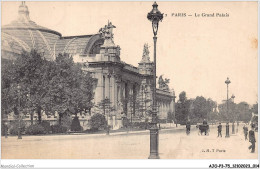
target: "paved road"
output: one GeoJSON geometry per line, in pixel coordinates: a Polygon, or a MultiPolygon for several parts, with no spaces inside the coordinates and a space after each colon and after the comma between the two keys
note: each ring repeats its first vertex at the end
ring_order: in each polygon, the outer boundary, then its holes
{"type": "MultiPolygon", "coordinates": [[[[140,131],[142,132],[124,133],[114,133],[108,136],[103,134],[91,135],[73,135],[39,136],[24,136],[22,140],[17,140],[17,137],[10,137],[6,139],[2,136],[2,158],[5,159],[147,159],[149,155],[149,131],[140,131]]],[[[248,150],[249,142],[244,140],[242,131],[242,127],[240,124],[239,132],[229,138],[224,138],[225,132],[223,132],[223,138],[217,138],[217,130],[215,126],[211,126],[211,128],[209,136],[199,136],[198,131],[194,126],[192,130],[191,134],[187,136],[183,127],[164,130],[160,130],[159,143],[159,151],[161,159],[257,159],[258,152],[252,153],[248,150]]]]}

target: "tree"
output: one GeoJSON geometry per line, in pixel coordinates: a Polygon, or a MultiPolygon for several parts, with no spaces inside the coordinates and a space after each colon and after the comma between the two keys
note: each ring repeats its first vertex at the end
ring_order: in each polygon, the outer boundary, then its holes
{"type": "Polygon", "coordinates": [[[187,102],[186,91],[185,93],[184,91],[179,94],[179,100],[176,104],[176,113],[175,117],[178,123],[182,124],[186,124],[186,122],[188,119],[189,110],[190,106],[189,102],[187,102]]]}
{"type": "MultiPolygon", "coordinates": [[[[48,63],[52,63],[44,59],[43,55],[39,54],[36,50],[31,50],[31,52],[24,52],[15,60],[9,61],[13,64],[6,62],[4,67],[2,78],[3,82],[2,83],[2,89],[4,89],[2,93],[2,102],[4,105],[5,112],[10,112],[11,108],[13,110],[19,108],[19,112],[23,112],[30,111],[30,112],[36,111],[38,115],[39,122],[41,122],[41,111],[42,107],[44,107],[48,104],[45,99],[48,89],[48,80],[45,78],[48,71],[48,63]],[[16,88],[20,85],[20,89],[16,88]],[[10,107],[8,111],[6,107],[10,107]]],[[[31,112],[31,117],[34,115],[31,112]]]]}
{"type": "Polygon", "coordinates": [[[138,117],[140,118],[144,117],[143,111],[145,111],[143,104],[144,103],[142,103],[140,98],[135,96],[136,95],[130,95],[128,99],[127,100],[127,101],[129,104],[131,116],[131,119],[134,115],[134,117],[138,117]]]}
{"type": "Polygon", "coordinates": [[[77,116],[76,115],[72,121],[71,126],[71,131],[81,131],[82,127],[81,128],[80,122],[77,116]]]}
{"type": "Polygon", "coordinates": [[[106,115],[106,111],[108,111],[110,116],[110,112],[114,109],[113,108],[111,105],[110,99],[109,99],[106,97],[105,99],[101,100],[98,104],[99,109],[103,111],[103,115],[106,115]]]}
{"type": "Polygon", "coordinates": [[[100,129],[101,128],[105,128],[107,126],[107,122],[104,115],[97,113],[98,114],[94,114],[91,118],[89,122],[90,126],[90,128],[94,131],[96,131],[100,129]]]}
{"type": "Polygon", "coordinates": [[[193,103],[194,107],[194,113],[197,118],[199,121],[203,121],[203,119],[207,119],[207,115],[208,111],[207,101],[206,98],[205,98],[202,96],[197,96],[193,103]]]}
{"type": "Polygon", "coordinates": [[[249,105],[247,102],[241,102],[237,105],[237,109],[238,119],[243,121],[245,122],[249,122],[251,118],[252,115],[250,110],[249,105]]]}
{"type": "Polygon", "coordinates": [[[181,103],[185,103],[186,99],[187,101],[186,93],[187,92],[183,91],[179,94],[179,102],[181,103]]]}
{"type": "Polygon", "coordinates": [[[253,106],[251,110],[253,113],[258,114],[258,103],[254,104],[253,105],[253,106]]]}
{"type": "Polygon", "coordinates": [[[90,74],[82,69],[82,65],[78,64],[75,64],[72,57],[66,54],[63,55],[59,54],[55,61],[54,67],[50,70],[50,74],[55,74],[55,76],[50,79],[50,88],[48,92],[48,100],[50,104],[48,108],[53,112],[58,112],[59,116],[59,123],[61,123],[61,119],[64,113],[67,111],[77,116],[77,114],[83,111],[86,112],[93,106],[92,100],[94,96],[93,89],[97,79],[92,78],[90,74]]]}
{"type": "Polygon", "coordinates": [[[14,86],[12,86],[12,79],[14,68],[14,64],[9,60],[2,60],[1,71],[1,115],[2,123],[3,125],[3,120],[6,118],[9,113],[13,111],[15,103],[12,95],[13,94],[14,86]]]}
{"type": "Polygon", "coordinates": [[[71,129],[72,121],[71,115],[69,111],[65,111],[62,115],[61,121],[60,124],[65,130],[66,128],[66,132],[71,129]]]}
{"type": "Polygon", "coordinates": [[[247,122],[251,119],[252,114],[251,113],[251,109],[250,111],[249,104],[246,102],[241,102],[237,104],[234,103],[229,101],[229,111],[227,111],[227,103],[225,102],[221,104],[218,105],[219,112],[219,116],[220,120],[229,121],[239,120],[247,122]]]}
{"type": "Polygon", "coordinates": [[[219,120],[224,121],[228,121],[229,120],[227,114],[228,116],[227,111],[227,106],[226,102],[223,103],[218,105],[219,115],[219,120]]]}
{"type": "Polygon", "coordinates": [[[60,116],[59,122],[61,123],[61,118],[64,112],[67,111],[76,115],[80,112],[89,110],[93,105],[91,101],[94,95],[93,90],[96,80],[87,72],[83,71],[82,66],[73,62],[73,58],[68,55],[59,55],[55,61],[49,61],[45,59],[43,55],[39,54],[35,49],[30,52],[24,52],[14,60],[5,62],[2,71],[2,106],[2,114],[5,113],[15,112],[16,114],[22,112],[26,113],[31,111],[31,119],[33,119],[33,112],[37,112],[39,124],[41,121],[41,114],[43,110],[48,114],[49,112],[53,113],[58,112],[60,116]],[[19,85],[21,89],[17,89],[19,85]]]}
{"type": "Polygon", "coordinates": [[[179,94],[179,99],[177,103],[176,104],[176,112],[175,117],[178,123],[183,124],[187,124],[185,123],[189,120],[192,122],[190,123],[195,123],[202,122],[204,118],[205,119],[209,120],[210,119],[210,115],[214,113],[214,118],[211,118],[211,120],[218,118],[216,113],[217,103],[210,98],[207,99],[202,96],[198,96],[194,99],[187,99],[186,94],[184,91],[179,94]]]}
{"type": "MultiPolygon", "coordinates": [[[[217,106],[217,103],[210,98],[207,99],[202,96],[197,96],[193,102],[192,103],[193,109],[192,113],[196,120],[193,121],[196,122],[202,122],[204,118],[205,119],[210,120],[210,114],[212,114],[214,110],[217,106]]],[[[213,120],[212,118],[211,120],[213,120]]]]}

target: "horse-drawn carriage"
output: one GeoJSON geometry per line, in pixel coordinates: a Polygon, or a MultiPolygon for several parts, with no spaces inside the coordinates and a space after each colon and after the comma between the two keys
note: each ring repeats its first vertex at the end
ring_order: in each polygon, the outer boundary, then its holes
{"type": "Polygon", "coordinates": [[[205,135],[209,135],[209,126],[206,121],[203,121],[203,124],[199,124],[198,123],[197,128],[199,128],[199,132],[198,133],[199,135],[203,135],[203,134],[205,135]]]}

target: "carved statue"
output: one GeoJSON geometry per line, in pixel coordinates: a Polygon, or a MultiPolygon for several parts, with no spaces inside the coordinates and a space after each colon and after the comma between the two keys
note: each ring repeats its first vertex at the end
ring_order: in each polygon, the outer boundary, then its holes
{"type": "Polygon", "coordinates": [[[143,53],[143,58],[145,56],[149,56],[149,52],[150,54],[149,49],[148,43],[146,43],[144,44],[143,53]]]}
{"type": "Polygon", "coordinates": [[[163,79],[163,75],[160,75],[159,79],[158,80],[159,88],[165,90],[169,91],[169,86],[168,86],[170,79],[164,78],[166,79],[163,79]]]}
{"type": "Polygon", "coordinates": [[[149,55],[150,51],[149,53],[149,48],[148,43],[145,43],[144,45],[142,58],[142,62],[150,62],[150,58],[149,55]]]}
{"type": "Polygon", "coordinates": [[[163,83],[164,81],[162,77],[162,75],[160,75],[158,80],[159,88],[161,89],[163,87],[163,83]]]}
{"type": "Polygon", "coordinates": [[[107,29],[107,25],[106,24],[104,28],[100,28],[99,31],[100,36],[103,38],[105,38],[105,34],[107,29]]]}
{"type": "Polygon", "coordinates": [[[168,85],[170,80],[170,79],[165,78],[164,82],[166,82],[164,83],[168,85]]]}
{"type": "Polygon", "coordinates": [[[113,32],[113,28],[117,28],[112,24],[113,23],[108,21],[108,27],[107,25],[108,31],[108,35],[109,35],[112,40],[113,38],[113,34],[114,36],[113,32]]]}
{"type": "Polygon", "coordinates": [[[113,45],[114,47],[115,43],[114,45],[113,34],[114,36],[113,32],[113,28],[117,28],[112,24],[113,23],[108,21],[108,24],[104,26],[105,27],[99,29],[99,33],[101,37],[105,39],[104,45],[111,45],[109,46],[113,45]]]}

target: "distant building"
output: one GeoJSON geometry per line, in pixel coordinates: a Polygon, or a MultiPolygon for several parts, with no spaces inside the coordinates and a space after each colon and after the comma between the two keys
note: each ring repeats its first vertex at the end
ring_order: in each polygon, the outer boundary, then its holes
{"type": "MultiPolygon", "coordinates": [[[[144,50],[142,58],[137,68],[120,60],[120,47],[114,44],[113,37],[113,29],[115,26],[110,22],[99,30],[97,34],[77,36],[68,36],[64,37],[61,33],[38,25],[34,22],[30,20],[28,7],[22,1],[18,12],[19,16],[18,19],[2,27],[2,59],[15,59],[16,56],[21,54],[22,50],[29,51],[35,49],[44,54],[47,59],[54,60],[57,55],[65,53],[72,55],[75,62],[84,64],[84,70],[91,72],[92,76],[99,80],[95,88],[94,104],[97,105],[104,99],[109,99],[114,110],[110,112],[110,124],[117,128],[121,126],[121,121],[122,117],[132,118],[134,120],[138,120],[146,118],[151,107],[152,101],[152,96],[153,62],[150,61],[148,46],[146,43],[144,46],[144,50]]],[[[160,76],[159,83],[159,87],[157,90],[157,99],[159,119],[167,119],[167,112],[175,113],[175,95],[174,91],[169,89],[168,85],[169,79],[164,79],[160,76]]],[[[91,112],[102,112],[96,105],[91,112]]]]}

